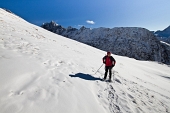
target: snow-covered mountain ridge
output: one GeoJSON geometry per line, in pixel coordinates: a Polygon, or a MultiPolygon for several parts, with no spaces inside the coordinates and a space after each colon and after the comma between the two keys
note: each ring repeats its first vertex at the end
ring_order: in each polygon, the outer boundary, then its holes
{"type": "Polygon", "coordinates": [[[113,83],[101,81],[104,73],[104,65],[96,74],[96,72],[102,64],[102,58],[106,52],[58,35],[36,26],[29,23],[17,16],[0,9],[0,113],[170,113],[170,67],[154,62],[144,61],[140,61],[133,59],[112,54],[117,61],[116,66],[112,69],[114,70],[113,83]]]}
{"type": "Polygon", "coordinates": [[[64,28],[60,25],[57,24],[53,21],[49,22],[51,23],[46,23],[42,25],[42,27],[50,31],[63,36],[79,41],[105,51],[110,51],[115,54],[123,56],[126,56],[140,60],[158,61],[166,64],[170,64],[170,53],[166,47],[162,44],[160,42],[155,36],[153,33],[148,30],[143,28],[133,27],[120,27],[109,29],[111,28],[97,28],[93,29],[82,27],[80,29],[72,28],[73,27],[64,28]]]}

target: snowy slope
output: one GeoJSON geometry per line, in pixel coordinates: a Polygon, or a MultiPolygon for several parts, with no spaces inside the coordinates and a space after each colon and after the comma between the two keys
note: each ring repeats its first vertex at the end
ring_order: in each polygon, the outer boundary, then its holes
{"type": "Polygon", "coordinates": [[[0,9],[0,113],[68,113],[170,113],[170,67],[153,62],[144,61],[144,62],[124,57],[113,55],[117,62],[114,68],[114,83],[109,83],[101,81],[104,71],[104,66],[95,74],[96,70],[102,65],[101,59],[105,54],[105,52],[75,41],[69,39],[52,33],[29,23],[19,17],[0,9]]]}

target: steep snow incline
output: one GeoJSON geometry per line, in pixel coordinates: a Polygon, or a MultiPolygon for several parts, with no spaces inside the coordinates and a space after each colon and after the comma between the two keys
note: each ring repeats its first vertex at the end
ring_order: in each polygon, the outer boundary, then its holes
{"type": "Polygon", "coordinates": [[[170,92],[169,88],[170,84],[170,68],[166,65],[162,65],[155,62],[143,62],[124,57],[113,55],[117,62],[114,71],[113,83],[109,83],[101,81],[104,71],[104,66],[95,74],[96,70],[102,65],[101,59],[105,54],[105,52],[75,41],[66,38],[52,33],[29,23],[22,19],[12,14],[0,9],[0,83],[0,112],[5,113],[61,113],[128,113],[126,112],[133,113],[170,113],[170,92]]]}

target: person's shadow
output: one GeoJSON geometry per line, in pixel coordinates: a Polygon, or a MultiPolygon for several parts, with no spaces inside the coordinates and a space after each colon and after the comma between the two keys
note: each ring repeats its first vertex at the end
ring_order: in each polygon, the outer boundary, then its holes
{"type": "Polygon", "coordinates": [[[90,75],[88,74],[78,73],[74,75],[68,75],[71,77],[78,77],[85,80],[92,80],[90,81],[101,80],[99,81],[103,80],[101,78],[97,78],[90,75]]]}

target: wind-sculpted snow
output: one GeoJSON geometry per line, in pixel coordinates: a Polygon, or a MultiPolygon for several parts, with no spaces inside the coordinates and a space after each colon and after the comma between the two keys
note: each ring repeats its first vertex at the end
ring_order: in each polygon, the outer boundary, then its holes
{"type": "Polygon", "coordinates": [[[57,25],[56,24],[53,20],[52,22],[48,23],[42,25],[42,27],[48,30],[63,36],[79,41],[105,51],[110,51],[115,54],[123,56],[126,56],[140,60],[145,60],[162,62],[163,63],[168,64],[170,63],[170,59],[168,56],[170,55],[169,51],[166,50],[166,47],[161,44],[158,40],[153,33],[148,30],[143,28],[133,27],[125,27],[111,28],[113,29],[107,28],[97,28],[91,29],[83,27],[82,26],[79,30],[71,27],[65,28],[64,28],[60,25],[55,26],[57,25]]]}
{"type": "Polygon", "coordinates": [[[101,81],[104,76],[104,66],[99,69],[102,64],[102,59],[106,52],[76,41],[63,37],[31,24],[27,22],[19,17],[0,9],[0,113],[170,113],[170,66],[163,64],[158,64],[157,62],[141,61],[112,54],[112,55],[117,61],[113,71],[112,82],[101,81]]]}

